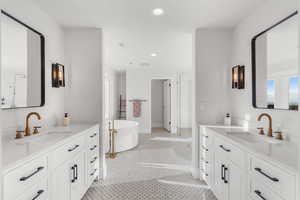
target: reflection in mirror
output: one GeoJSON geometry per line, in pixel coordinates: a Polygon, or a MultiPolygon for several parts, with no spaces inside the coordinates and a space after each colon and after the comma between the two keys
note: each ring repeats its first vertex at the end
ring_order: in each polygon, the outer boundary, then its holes
{"type": "Polygon", "coordinates": [[[6,109],[10,108],[29,107],[42,106],[44,103],[44,57],[44,39],[42,35],[24,24],[8,15],[2,10],[1,17],[1,62],[2,66],[1,71],[1,108],[6,109]]]}
{"type": "Polygon", "coordinates": [[[298,110],[299,98],[299,79],[298,36],[298,26],[296,14],[295,12],[294,14],[285,19],[274,26],[254,37],[252,42],[253,76],[253,105],[258,108],[279,109],[298,110]]]}

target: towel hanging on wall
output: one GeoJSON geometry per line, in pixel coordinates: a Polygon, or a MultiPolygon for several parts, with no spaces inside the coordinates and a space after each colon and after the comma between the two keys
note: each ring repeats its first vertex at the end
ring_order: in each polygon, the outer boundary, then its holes
{"type": "Polygon", "coordinates": [[[135,100],[131,100],[129,101],[133,103],[133,117],[137,118],[141,116],[141,108],[142,102],[146,102],[146,100],[134,99],[135,100]]]}

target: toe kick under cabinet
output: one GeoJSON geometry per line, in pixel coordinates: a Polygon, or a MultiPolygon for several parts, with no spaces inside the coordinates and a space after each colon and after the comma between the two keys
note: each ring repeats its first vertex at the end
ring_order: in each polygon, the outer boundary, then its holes
{"type": "Polygon", "coordinates": [[[200,178],[206,181],[218,199],[219,200],[298,200],[297,195],[297,179],[298,173],[295,171],[284,167],[279,163],[256,154],[252,152],[247,148],[243,148],[242,144],[238,144],[227,137],[210,128],[204,126],[200,126],[200,133],[199,142],[200,146],[199,150],[200,162],[200,178]]]}
{"type": "Polygon", "coordinates": [[[44,154],[38,157],[3,174],[3,200],[80,200],[96,178],[98,178],[99,172],[99,134],[99,126],[97,125],[80,132],[68,139],[44,154]]]}

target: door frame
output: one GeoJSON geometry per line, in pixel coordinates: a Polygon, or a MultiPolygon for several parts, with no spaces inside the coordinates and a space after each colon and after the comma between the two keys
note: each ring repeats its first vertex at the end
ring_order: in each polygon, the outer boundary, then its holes
{"type": "Polygon", "coordinates": [[[149,101],[150,107],[149,111],[150,111],[149,123],[152,130],[152,80],[170,80],[171,82],[171,87],[173,87],[173,83],[176,87],[172,90],[171,88],[171,100],[173,96],[174,98],[175,96],[175,100],[171,101],[171,110],[173,110],[173,112],[171,112],[171,132],[172,134],[176,134],[178,130],[177,126],[178,126],[177,120],[178,112],[178,94],[177,96],[178,90],[178,80],[177,76],[152,76],[150,80],[150,96],[149,101]]]}

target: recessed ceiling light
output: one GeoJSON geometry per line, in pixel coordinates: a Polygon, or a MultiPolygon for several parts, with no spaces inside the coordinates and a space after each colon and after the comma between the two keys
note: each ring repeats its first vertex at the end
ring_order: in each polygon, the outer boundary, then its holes
{"type": "Polygon", "coordinates": [[[151,53],[150,55],[151,57],[155,57],[159,54],[155,53],[151,53]]]}
{"type": "Polygon", "coordinates": [[[156,8],[154,9],[153,9],[152,13],[154,14],[152,15],[159,16],[160,16],[164,14],[164,10],[161,8],[156,8]]]}

